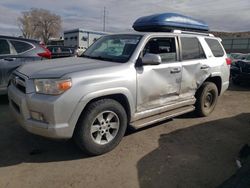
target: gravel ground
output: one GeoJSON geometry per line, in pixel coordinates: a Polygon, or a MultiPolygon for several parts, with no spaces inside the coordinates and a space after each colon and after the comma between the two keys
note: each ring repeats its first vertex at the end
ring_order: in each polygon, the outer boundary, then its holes
{"type": "Polygon", "coordinates": [[[85,155],[70,141],[56,141],[50,140],[29,134],[18,125],[12,117],[8,110],[7,97],[2,95],[0,99],[0,187],[37,187],[123,187],[134,188],[138,187],[197,188],[210,188],[217,187],[230,177],[236,172],[237,168],[235,164],[235,160],[241,147],[245,144],[250,142],[250,86],[239,87],[231,86],[229,90],[221,97],[215,110],[209,117],[201,118],[196,118],[192,113],[179,117],[175,118],[171,121],[166,121],[139,131],[133,132],[128,132],[118,147],[112,151],[104,155],[96,157],[89,157],[85,155]]]}

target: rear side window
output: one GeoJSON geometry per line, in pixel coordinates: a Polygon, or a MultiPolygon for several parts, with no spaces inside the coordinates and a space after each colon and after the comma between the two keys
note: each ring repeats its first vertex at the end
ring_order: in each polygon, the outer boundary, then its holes
{"type": "Polygon", "coordinates": [[[10,47],[8,42],[6,41],[8,40],[0,39],[0,55],[5,55],[10,54],[10,47]]]}
{"type": "Polygon", "coordinates": [[[219,40],[211,39],[206,38],[205,40],[210,48],[212,52],[215,57],[220,57],[224,56],[224,52],[222,47],[218,41],[219,40]]]}
{"type": "Polygon", "coordinates": [[[202,59],[206,58],[205,54],[200,43],[198,39],[194,37],[181,37],[182,53],[182,60],[187,60],[202,59]]]}
{"type": "Polygon", "coordinates": [[[27,51],[33,48],[34,47],[30,44],[25,42],[13,40],[10,41],[11,43],[14,47],[17,53],[22,53],[27,51]]]}

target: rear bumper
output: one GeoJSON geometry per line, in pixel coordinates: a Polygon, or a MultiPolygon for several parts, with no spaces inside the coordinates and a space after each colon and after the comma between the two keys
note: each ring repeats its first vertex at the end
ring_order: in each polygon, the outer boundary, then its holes
{"type": "MultiPolygon", "coordinates": [[[[42,136],[55,139],[68,139],[72,137],[72,129],[67,122],[65,123],[53,123],[53,124],[45,122],[35,120],[31,118],[30,112],[31,108],[33,110],[30,106],[30,101],[27,100],[28,96],[22,92],[12,85],[10,85],[8,89],[9,104],[12,113],[22,127],[31,133],[42,136]]],[[[41,109],[45,109],[48,111],[52,111],[51,110],[50,108],[56,108],[52,105],[48,106],[41,106],[41,109]]],[[[43,110],[39,111],[43,114],[43,110]]]]}
{"type": "Polygon", "coordinates": [[[229,81],[222,83],[222,86],[220,95],[221,95],[228,89],[229,85],[229,81]]]}

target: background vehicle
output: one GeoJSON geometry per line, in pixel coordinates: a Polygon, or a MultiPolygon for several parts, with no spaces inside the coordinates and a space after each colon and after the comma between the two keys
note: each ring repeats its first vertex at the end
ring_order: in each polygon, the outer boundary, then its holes
{"type": "Polygon", "coordinates": [[[4,36],[0,36],[0,94],[4,94],[7,93],[7,86],[10,75],[16,68],[25,63],[37,60],[39,60],[51,58],[51,54],[50,51],[43,46],[39,44],[39,41],[33,40],[14,37],[4,36]]]}
{"type": "MultiPolygon", "coordinates": [[[[13,78],[8,91],[11,110],[21,125],[30,132],[42,136],[61,139],[68,139],[73,137],[77,145],[86,152],[92,155],[98,155],[110,151],[119,144],[128,126],[138,129],[157,122],[195,110],[199,116],[208,116],[214,109],[219,96],[225,92],[229,84],[230,67],[231,61],[227,56],[219,39],[208,33],[192,32],[196,26],[198,31],[207,30],[207,26],[197,21],[190,20],[192,31],[174,30],[170,32],[137,32],[133,34],[121,34],[104,36],[98,40],[86,50],[82,58],[67,58],[53,60],[53,63],[41,63],[37,66],[30,64],[21,67],[13,73],[13,78]],[[192,24],[198,22],[198,26],[192,24]]],[[[175,14],[157,15],[154,19],[159,17],[164,20],[170,19],[179,20],[185,20],[185,30],[187,26],[187,17],[183,18],[175,14]]],[[[158,28],[151,25],[145,28],[158,28]]]]}
{"type": "Polygon", "coordinates": [[[239,60],[244,60],[245,59],[247,55],[242,53],[232,53],[230,54],[229,55],[230,59],[231,57],[232,63],[233,63],[239,60]]]}
{"type": "Polygon", "coordinates": [[[245,54],[243,60],[238,60],[233,63],[232,62],[231,71],[231,78],[234,84],[246,83],[250,83],[250,54],[245,54]]]}
{"type": "Polygon", "coordinates": [[[51,57],[52,59],[55,58],[70,57],[78,55],[76,53],[76,49],[74,47],[60,46],[56,46],[52,45],[54,46],[48,46],[46,47],[50,50],[51,54],[51,57]]]}

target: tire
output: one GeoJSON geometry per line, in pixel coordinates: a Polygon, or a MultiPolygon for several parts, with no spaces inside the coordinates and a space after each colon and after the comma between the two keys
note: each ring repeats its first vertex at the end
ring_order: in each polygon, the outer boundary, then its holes
{"type": "Polygon", "coordinates": [[[110,151],[118,145],[123,137],[126,131],[127,125],[127,116],[126,112],[121,104],[116,101],[112,99],[103,99],[96,101],[87,106],[78,122],[74,135],[74,139],[76,144],[85,152],[90,155],[100,155],[110,151]]]}
{"type": "Polygon", "coordinates": [[[203,117],[207,116],[212,113],[216,105],[218,98],[218,89],[216,85],[214,83],[210,82],[205,82],[198,90],[196,94],[196,102],[195,106],[196,108],[196,112],[198,116],[203,117]]]}

